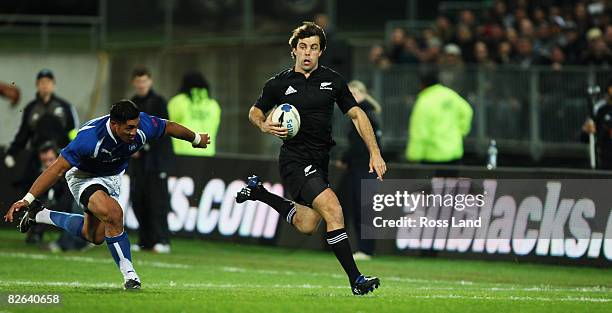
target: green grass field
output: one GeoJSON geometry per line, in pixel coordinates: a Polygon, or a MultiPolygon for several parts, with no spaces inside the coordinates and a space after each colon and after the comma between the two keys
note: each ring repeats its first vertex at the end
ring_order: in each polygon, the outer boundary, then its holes
{"type": "Polygon", "coordinates": [[[115,266],[105,245],[83,252],[55,254],[23,244],[23,237],[17,231],[2,229],[0,235],[0,294],[15,293],[59,293],[62,297],[60,305],[47,306],[0,304],[0,312],[268,312],[590,312],[612,312],[612,270],[604,269],[509,263],[402,257],[381,257],[358,264],[364,273],[378,275],[383,285],[374,294],[362,297],[352,296],[343,272],[331,253],[191,240],[174,239],[171,255],[158,255],[147,252],[133,252],[133,260],[143,282],[143,290],[128,293],[121,289],[122,278],[115,266]]]}

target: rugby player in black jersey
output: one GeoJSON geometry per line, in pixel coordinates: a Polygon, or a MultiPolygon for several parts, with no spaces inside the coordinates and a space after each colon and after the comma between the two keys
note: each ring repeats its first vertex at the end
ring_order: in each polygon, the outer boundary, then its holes
{"type": "Polygon", "coordinates": [[[289,40],[292,56],[295,61],[294,67],[278,74],[267,81],[259,98],[249,112],[249,120],[263,132],[285,139],[279,155],[279,166],[282,182],[294,201],[289,200],[268,192],[262,185],[261,178],[255,175],[248,178],[247,186],[238,193],[236,200],[239,204],[248,200],[259,200],[269,205],[274,209],[299,231],[305,234],[313,234],[322,218],[326,223],[326,238],[328,243],[348,276],[353,294],[364,295],[378,287],[380,283],[379,278],[362,275],[355,264],[345,228],[341,205],[328,180],[329,149],[335,144],[331,136],[334,103],[351,119],[367,147],[370,155],[369,170],[377,174],[381,181],[386,171],[386,164],[382,157],[371,125],[366,115],[356,102],[343,78],[335,71],[319,65],[318,61],[326,46],[326,38],[323,29],[311,22],[305,22],[294,30],[289,40]],[[294,138],[286,139],[288,132],[280,123],[266,118],[266,114],[276,106],[284,103],[292,104],[300,112],[301,126],[294,138]]]}

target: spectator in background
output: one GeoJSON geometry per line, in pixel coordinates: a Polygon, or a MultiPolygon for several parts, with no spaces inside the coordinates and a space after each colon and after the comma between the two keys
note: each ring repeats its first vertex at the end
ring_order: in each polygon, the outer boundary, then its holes
{"type": "MultiPolygon", "coordinates": [[[[167,217],[170,210],[170,202],[168,190],[167,174],[173,161],[172,144],[169,137],[165,136],[155,141],[145,144],[141,150],[132,155],[128,169],[130,176],[130,197],[135,215],[139,224],[139,242],[133,245],[132,250],[152,250],[158,253],[170,253],[170,242],[167,217]]],[[[135,94],[131,99],[142,112],[165,119],[169,119],[166,100],[155,92],[152,87],[153,83],[152,76],[149,70],[144,67],[137,67],[132,74],[132,84],[135,94]]]]}
{"type": "Polygon", "coordinates": [[[404,29],[400,27],[395,27],[392,32],[390,44],[387,55],[392,63],[399,63],[402,54],[406,33],[404,29]]]}
{"type": "Polygon", "coordinates": [[[538,64],[537,58],[533,51],[533,45],[530,39],[524,38],[519,38],[517,46],[517,51],[516,55],[512,59],[512,63],[516,64],[525,69],[526,69],[534,65],[538,64]]]}
{"type": "Polygon", "coordinates": [[[519,32],[521,37],[524,38],[532,40],[536,39],[535,38],[535,31],[533,25],[533,24],[530,20],[525,18],[519,21],[519,32]]]}
{"type": "Polygon", "coordinates": [[[538,26],[536,33],[536,39],[534,43],[534,48],[535,52],[538,56],[545,57],[549,57],[552,49],[555,43],[551,35],[551,30],[549,24],[543,23],[538,26]]]}
{"type": "Polygon", "coordinates": [[[573,22],[564,24],[563,33],[563,39],[562,46],[567,60],[569,64],[579,64],[581,60],[581,54],[585,43],[581,40],[580,35],[576,26],[573,22]]]}
{"type": "Polygon", "coordinates": [[[408,161],[432,164],[445,164],[454,165],[459,164],[463,156],[463,139],[470,132],[473,111],[469,103],[453,90],[438,83],[437,78],[432,74],[426,74],[421,77],[420,86],[421,90],[418,95],[410,117],[409,134],[405,156],[408,161]]]}
{"type": "Polygon", "coordinates": [[[474,45],[474,53],[475,63],[485,68],[486,69],[493,69],[495,66],[495,64],[491,58],[490,58],[487,45],[482,41],[477,41],[474,45]]]}
{"type": "Polygon", "coordinates": [[[555,5],[551,5],[548,10],[548,15],[549,19],[555,20],[553,19],[563,18],[562,16],[560,7],[555,5]]]}
{"type": "Polygon", "coordinates": [[[589,65],[604,66],[608,67],[612,65],[612,53],[609,48],[606,44],[603,38],[603,34],[599,28],[592,28],[587,32],[588,48],[584,54],[582,58],[582,65],[589,65]]]}
{"type": "Polygon", "coordinates": [[[546,14],[543,9],[544,8],[539,7],[535,7],[532,14],[532,18],[537,28],[539,28],[542,24],[546,24],[547,22],[546,14]]]}
{"type": "Polygon", "coordinates": [[[211,143],[207,149],[192,149],[191,143],[179,140],[172,140],[175,155],[192,156],[214,156],[216,153],[217,134],[221,119],[221,109],[217,101],[211,98],[210,87],[208,82],[200,71],[192,71],[185,74],[183,77],[179,93],[171,99],[168,105],[169,115],[170,119],[191,129],[195,129],[209,135],[211,143]]]}
{"type": "Polygon", "coordinates": [[[596,140],[596,148],[597,168],[608,170],[612,170],[612,89],[612,79],[609,79],[604,90],[605,94],[605,99],[597,103],[593,109],[594,113],[594,119],[588,119],[584,124],[582,129],[585,134],[595,134],[596,140]]]}
{"type": "Polygon", "coordinates": [[[454,33],[452,25],[449,18],[441,15],[436,18],[435,23],[435,31],[437,35],[441,42],[442,43],[444,43],[451,42],[454,35],[454,33]]]}
{"type": "Polygon", "coordinates": [[[588,12],[587,12],[585,4],[583,2],[579,2],[575,4],[574,9],[574,19],[580,33],[584,33],[585,32],[591,27],[591,23],[589,20],[588,12]]]}
{"type": "Polygon", "coordinates": [[[558,46],[555,46],[552,50],[550,57],[550,68],[554,71],[558,71],[562,70],[565,63],[565,56],[562,49],[558,46]]]}
{"type": "Polygon", "coordinates": [[[512,46],[516,46],[519,38],[518,33],[514,28],[510,28],[506,29],[506,41],[508,41],[511,45],[512,46]]]}
{"type": "Polygon", "coordinates": [[[415,64],[420,63],[426,60],[427,56],[420,48],[416,39],[414,36],[407,36],[404,43],[404,48],[401,59],[400,58],[400,63],[409,64],[415,64]]]}
{"type": "Polygon", "coordinates": [[[444,85],[461,93],[464,93],[465,81],[465,72],[464,64],[462,60],[462,51],[456,44],[452,43],[446,45],[438,63],[438,66],[440,70],[439,75],[440,82],[444,85]]]}
{"type": "MultiPolygon", "coordinates": [[[[357,233],[358,243],[357,250],[353,256],[355,260],[369,260],[373,254],[375,241],[371,239],[362,239],[362,226],[368,227],[370,225],[362,225],[362,221],[361,217],[363,210],[371,210],[372,204],[362,203],[362,191],[371,191],[375,187],[362,189],[362,180],[367,179],[376,180],[376,173],[369,173],[369,153],[363,141],[357,131],[354,127],[349,127],[348,138],[348,149],[343,154],[340,160],[337,161],[336,166],[342,169],[348,169],[351,189],[351,205],[347,207],[355,209],[352,213],[354,225],[357,233]]],[[[353,80],[348,85],[350,91],[360,107],[364,110],[371,124],[379,146],[380,148],[382,135],[379,116],[382,110],[381,106],[368,92],[366,87],[361,81],[353,80]]],[[[365,196],[364,198],[371,199],[372,197],[365,196]]]]}
{"type": "MultiPolygon", "coordinates": [[[[63,99],[54,94],[55,86],[54,74],[49,69],[43,69],[36,75],[36,87],[37,91],[35,99],[28,103],[23,111],[22,121],[18,131],[14,139],[9,146],[5,160],[5,164],[8,168],[12,168],[16,164],[14,156],[25,148],[28,144],[35,149],[45,142],[50,140],[60,147],[64,147],[72,139],[76,136],[76,129],[78,125],[78,117],[73,106],[63,99]]],[[[32,158],[37,159],[35,151],[32,158]]]]}
{"type": "Polygon", "coordinates": [[[510,64],[512,61],[513,53],[512,49],[512,45],[510,42],[506,41],[501,41],[497,47],[497,57],[496,62],[499,64],[510,64]]]}
{"type": "Polygon", "coordinates": [[[468,27],[469,30],[473,30],[475,28],[476,24],[476,18],[473,12],[473,11],[466,9],[467,10],[462,10],[459,14],[459,25],[468,27]]]}
{"type": "MultiPolygon", "coordinates": [[[[60,148],[64,147],[75,137],[79,123],[77,114],[73,106],[63,99],[55,95],[55,78],[53,72],[47,69],[43,69],[36,75],[36,97],[24,107],[20,126],[6,153],[4,161],[7,168],[13,168],[16,164],[15,156],[26,148],[27,153],[22,160],[25,165],[24,173],[18,177],[18,185],[22,188],[28,188],[39,173],[40,165],[37,150],[43,143],[50,141],[60,148]]],[[[35,244],[40,240],[35,236],[26,239],[35,244]]]]}
{"type": "Polygon", "coordinates": [[[313,21],[324,30],[327,40],[326,52],[323,53],[319,61],[321,65],[332,68],[343,76],[346,77],[352,77],[352,47],[344,40],[335,35],[335,32],[326,14],[316,14],[313,21]]]}
{"type": "Polygon", "coordinates": [[[441,47],[443,43],[441,38],[434,30],[430,28],[425,28],[422,33],[423,39],[425,46],[424,53],[421,60],[426,63],[436,63],[439,57],[441,47]]]}
{"type": "Polygon", "coordinates": [[[465,25],[459,25],[457,28],[456,39],[454,40],[462,53],[462,57],[464,62],[469,63],[474,63],[475,59],[473,52],[474,50],[474,41],[471,29],[465,25]]]}
{"type": "Polygon", "coordinates": [[[501,0],[496,0],[493,6],[492,10],[489,14],[489,19],[496,24],[503,25],[505,29],[513,26],[514,19],[512,15],[508,13],[507,5],[506,5],[505,1],[501,0]]]}
{"type": "MultiPolygon", "coordinates": [[[[72,213],[79,208],[78,204],[74,201],[64,177],[62,177],[59,182],[54,185],[48,192],[39,198],[49,209],[57,211],[72,213]]],[[[91,246],[87,241],[73,235],[69,232],[63,231],[59,239],[49,243],[48,247],[52,252],[56,252],[74,250],[81,250],[91,246]]],[[[47,141],[38,148],[38,157],[41,164],[39,174],[51,166],[59,156],[59,151],[53,142],[47,141]]],[[[31,233],[41,237],[37,242],[41,242],[46,225],[42,224],[36,224],[29,229],[28,234],[29,238],[31,233]]]]}
{"type": "Polygon", "coordinates": [[[526,10],[523,8],[516,8],[514,12],[510,17],[510,27],[512,27],[520,29],[520,27],[521,21],[526,20],[528,19],[528,15],[526,10]]]}
{"type": "Polygon", "coordinates": [[[604,36],[604,40],[606,44],[609,48],[612,48],[612,25],[607,25],[605,28],[604,36]]]}
{"type": "Polygon", "coordinates": [[[372,65],[374,69],[379,70],[385,70],[391,67],[392,64],[390,59],[386,54],[382,45],[378,44],[374,44],[370,49],[369,56],[368,56],[370,64],[372,65]]]}

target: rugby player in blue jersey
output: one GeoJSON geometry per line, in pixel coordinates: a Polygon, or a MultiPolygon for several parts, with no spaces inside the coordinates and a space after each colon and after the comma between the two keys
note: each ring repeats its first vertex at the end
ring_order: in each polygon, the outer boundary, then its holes
{"type": "Polygon", "coordinates": [[[97,245],[106,242],[115,262],[124,276],[124,289],[139,289],[141,285],[140,279],[133,267],[130,250],[130,243],[123,226],[123,211],[117,200],[120,192],[121,178],[127,167],[131,155],[135,153],[147,143],[165,135],[190,142],[194,148],[205,148],[210,142],[208,134],[197,134],[177,123],[152,116],[140,111],[134,103],[128,100],[121,100],[113,105],[108,115],[87,122],[80,128],[76,137],[67,147],[62,150],[59,159],[38,177],[24,198],[14,203],[4,217],[6,222],[13,222],[15,212],[25,209],[25,215],[21,218],[18,228],[24,234],[32,225],[40,223],[56,226],[97,245]],[[84,215],[52,211],[44,207],[37,197],[42,195],[64,175],[72,194],[84,208],[84,215]]]}

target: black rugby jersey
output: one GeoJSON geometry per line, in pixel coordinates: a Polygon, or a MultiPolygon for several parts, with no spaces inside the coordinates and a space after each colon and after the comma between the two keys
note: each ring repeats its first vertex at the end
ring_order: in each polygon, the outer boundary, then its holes
{"type": "Polygon", "coordinates": [[[285,157],[307,160],[318,160],[328,157],[330,148],[335,145],[331,135],[332,131],[332,120],[335,102],[342,112],[346,113],[357,104],[343,78],[336,72],[326,67],[320,65],[306,78],[303,73],[295,72],[293,68],[281,72],[267,81],[255,106],[265,113],[280,104],[288,103],[294,106],[299,112],[301,121],[300,128],[296,136],[284,141],[280,154],[281,159],[285,157]]]}

